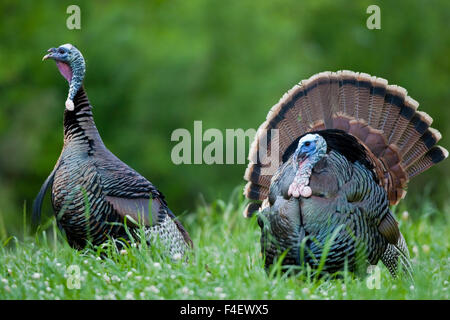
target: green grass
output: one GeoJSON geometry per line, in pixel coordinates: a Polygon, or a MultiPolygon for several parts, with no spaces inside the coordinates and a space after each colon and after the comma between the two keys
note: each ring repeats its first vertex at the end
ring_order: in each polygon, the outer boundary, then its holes
{"type": "Polygon", "coordinates": [[[391,278],[385,268],[379,264],[381,270],[380,289],[368,289],[367,278],[358,278],[349,274],[338,280],[317,279],[304,273],[294,276],[286,276],[274,269],[269,275],[264,270],[259,241],[260,231],[255,219],[247,220],[242,217],[244,201],[237,191],[229,201],[218,200],[212,204],[200,206],[195,213],[184,216],[182,220],[192,237],[196,247],[188,262],[171,262],[145,247],[138,246],[127,248],[126,253],[106,252],[106,258],[99,258],[102,250],[87,249],[81,252],[71,249],[51,222],[46,230],[30,236],[25,229],[20,238],[12,236],[4,240],[0,253],[0,299],[449,299],[450,262],[448,216],[435,210],[428,203],[413,211],[406,217],[398,210],[397,215],[401,229],[409,245],[415,270],[413,285],[406,280],[391,278]],[[80,273],[80,289],[68,289],[70,266],[78,266],[80,273]]]}

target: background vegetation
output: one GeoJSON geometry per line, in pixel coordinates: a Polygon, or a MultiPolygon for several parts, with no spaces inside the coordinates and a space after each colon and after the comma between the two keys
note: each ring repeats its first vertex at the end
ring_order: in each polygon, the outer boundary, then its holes
{"type": "MultiPolygon", "coordinates": [[[[66,25],[66,9],[70,1],[18,1],[1,0],[0,8],[0,213],[8,230],[18,232],[21,208],[25,200],[28,208],[59,155],[62,145],[62,118],[67,86],[54,65],[40,61],[47,48],[70,42],[78,46],[87,60],[86,88],[93,106],[97,126],[107,146],[124,161],[149,179],[164,192],[175,213],[195,209],[201,194],[209,202],[218,197],[227,197],[236,185],[241,184],[246,164],[226,165],[174,165],[170,159],[171,150],[176,143],[170,141],[171,132],[177,128],[186,128],[192,132],[194,120],[203,120],[203,129],[218,128],[224,133],[226,128],[257,128],[264,119],[270,107],[294,84],[320,71],[346,69],[365,72],[388,79],[390,83],[404,86],[411,96],[420,102],[420,108],[434,117],[434,126],[443,133],[442,146],[449,148],[450,98],[450,37],[448,31],[450,5],[448,1],[362,1],[354,2],[335,0],[304,1],[196,0],[148,1],[131,5],[126,2],[81,1],[81,30],[67,30],[66,25]],[[381,30],[367,30],[366,25],[366,7],[375,3],[381,7],[381,30]]],[[[419,201],[424,185],[429,185],[431,198],[442,210],[447,200],[450,162],[447,161],[412,181],[406,202],[419,201]]]]}
{"type": "MultiPolygon", "coordinates": [[[[420,103],[420,109],[434,117],[433,126],[441,131],[443,138],[440,144],[449,149],[450,124],[450,38],[448,30],[450,3],[445,0],[397,1],[293,0],[268,1],[234,0],[165,0],[140,2],[110,1],[80,1],[82,30],[67,30],[66,25],[66,9],[73,1],[26,1],[0,0],[0,238],[5,241],[10,235],[23,239],[23,206],[28,217],[33,199],[58,158],[62,145],[62,118],[68,85],[51,62],[42,63],[41,59],[48,48],[69,42],[81,49],[87,61],[86,89],[94,108],[96,123],[106,145],[125,162],[152,181],[166,196],[173,211],[183,215],[182,219],[191,223],[189,231],[201,238],[203,223],[197,215],[216,199],[227,199],[237,186],[243,187],[243,174],[247,164],[225,165],[175,165],[170,161],[171,150],[176,143],[170,141],[171,132],[178,128],[186,128],[192,132],[194,120],[203,120],[203,129],[218,128],[224,133],[227,128],[257,128],[264,119],[270,107],[297,82],[321,71],[346,69],[364,72],[384,78],[407,89],[410,95],[420,103]],[[366,9],[372,3],[381,7],[381,30],[367,30],[366,25],[366,9]]],[[[408,195],[398,208],[399,212],[411,207],[411,218],[418,222],[414,226],[417,237],[424,236],[422,244],[430,244],[432,229],[426,231],[419,224],[425,214],[427,223],[441,231],[437,260],[449,255],[448,235],[450,162],[448,160],[410,182],[408,195]],[[423,199],[429,199],[424,212],[423,199]]],[[[49,199],[43,207],[47,218],[52,215],[49,199]]],[[[237,206],[232,219],[242,220],[237,206]]],[[[255,232],[252,242],[257,247],[257,228],[255,232]]],[[[220,225],[230,221],[213,218],[220,225]]]]}

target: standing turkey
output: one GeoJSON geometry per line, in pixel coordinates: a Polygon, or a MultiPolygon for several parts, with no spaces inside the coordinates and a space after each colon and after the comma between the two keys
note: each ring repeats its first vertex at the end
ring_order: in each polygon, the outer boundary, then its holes
{"type": "Polygon", "coordinates": [[[43,185],[33,205],[33,217],[36,222],[40,219],[42,203],[46,190],[51,187],[51,198],[58,225],[65,233],[70,246],[79,249],[84,248],[89,241],[94,245],[103,244],[108,238],[130,240],[129,234],[137,238],[140,222],[145,226],[145,234],[149,243],[159,241],[173,258],[176,254],[184,255],[186,250],[192,246],[192,242],[187,232],[168,207],[163,195],[145,178],[121,161],[105,147],[94,122],[91,106],[83,86],[85,71],[85,61],[80,51],[69,43],[56,48],[50,48],[42,60],[51,59],[55,61],[60,72],[69,83],[69,93],[65,103],[64,120],[64,146],[53,170],[43,185]]]}
{"type": "Polygon", "coordinates": [[[423,112],[417,111],[418,103],[408,96],[406,90],[394,85],[388,85],[386,80],[365,74],[348,71],[320,73],[292,88],[270,111],[265,122],[259,128],[249,154],[249,164],[244,177],[248,182],[244,191],[245,196],[251,200],[244,213],[247,217],[258,210],[258,222],[262,230],[261,246],[267,268],[284,253],[282,265],[309,266],[330,273],[344,270],[355,271],[364,270],[368,263],[375,264],[381,259],[394,277],[400,264],[407,273],[411,271],[408,249],[389,206],[396,204],[404,197],[407,183],[410,179],[446,158],[449,152],[436,144],[441,137],[438,131],[430,127],[433,118],[423,112]]]}

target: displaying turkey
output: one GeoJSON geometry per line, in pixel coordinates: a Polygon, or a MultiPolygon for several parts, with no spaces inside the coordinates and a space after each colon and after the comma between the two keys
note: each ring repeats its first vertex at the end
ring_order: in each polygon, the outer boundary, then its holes
{"type": "Polygon", "coordinates": [[[85,61],[80,51],[69,43],[56,48],[50,48],[42,60],[53,59],[56,63],[60,72],[69,83],[69,90],[64,113],[64,146],[53,170],[43,185],[33,204],[33,217],[36,222],[40,219],[42,203],[46,190],[51,187],[51,198],[58,225],[65,233],[70,246],[79,249],[84,248],[89,240],[94,245],[102,244],[109,238],[130,240],[129,234],[136,238],[139,232],[138,223],[145,225],[145,234],[149,243],[160,242],[172,257],[177,254],[184,255],[186,250],[192,246],[192,242],[187,232],[168,207],[163,195],[145,178],[121,161],[105,147],[94,122],[91,106],[83,86],[85,71],[85,61]],[[125,222],[130,232],[125,230],[125,222]]]}
{"type": "Polygon", "coordinates": [[[348,71],[319,73],[293,87],[270,111],[265,122],[259,127],[249,153],[249,164],[244,177],[248,182],[244,191],[245,196],[251,200],[243,215],[250,216],[258,210],[258,222],[262,230],[261,246],[267,268],[284,254],[283,265],[310,266],[331,273],[344,270],[355,271],[363,270],[368,264],[375,264],[381,259],[394,277],[398,272],[399,261],[404,271],[411,272],[408,249],[389,206],[398,203],[406,194],[405,188],[409,180],[447,157],[448,151],[436,144],[442,136],[438,131],[430,127],[432,118],[424,112],[417,111],[418,103],[408,96],[406,90],[397,86],[388,84],[386,80],[365,74],[348,71]]]}

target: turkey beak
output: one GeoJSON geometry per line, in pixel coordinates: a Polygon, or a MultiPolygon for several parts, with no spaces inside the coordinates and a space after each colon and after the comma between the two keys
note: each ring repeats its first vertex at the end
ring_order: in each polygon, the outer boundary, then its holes
{"type": "Polygon", "coordinates": [[[53,59],[54,57],[54,55],[53,55],[56,50],[55,48],[51,48],[46,52],[50,52],[49,53],[45,55],[42,59],[42,61],[49,59],[53,59]]]}
{"type": "Polygon", "coordinates": [[[294,158],[294,162],[296,165],[300,162],[303,162],[304,161],[306,157],[306,153],[302,152],[299,149],[299,151],[295,153],[294,158]]]}
{"type": "Polygon", "coordinates": [[[297,158],[298,161],[301,162],[302,162],[306,159],[307,155],[306,153],[300,152],[297,158]]]}

